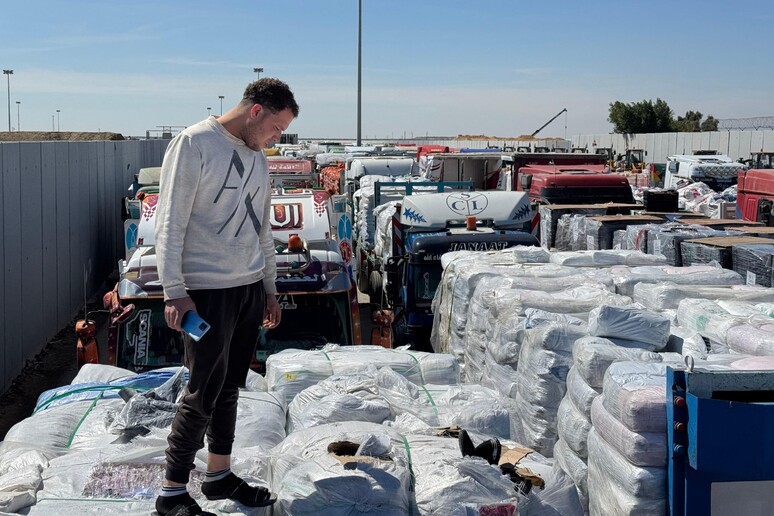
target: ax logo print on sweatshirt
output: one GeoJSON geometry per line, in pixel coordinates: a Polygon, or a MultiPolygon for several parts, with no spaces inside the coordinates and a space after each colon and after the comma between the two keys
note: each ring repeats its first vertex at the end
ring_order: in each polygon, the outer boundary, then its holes
{"type": "MultiPolygon", "coordinates": [[[[224,191],[229,190],[241,190],[239,196],[239,200],[235,205],[234,209],[222,225],[218,232],[220,235],[229,225],[236,226],[234,238],[238,237],[248,218],[252,221],[252,226],[256,234],[260,234],[261,226],[261,221],[257,215],[253,202],[256,198],[261,186],[257,186],[254,192],[247,191],[245,187],[249,182],[255,169],[255,159],[251,168],[245,178],[245,167],[239,155],[235,150],[230,161],[227,173],[222,186],[213,202],[215,205],[219,202],[224,191]],[[232,170],[235,171],[241,181],[241,185],[231,185],[230,181],[232,174],[232,170]],[[238,212],[241,216],[237,216],[238,212]],[[233,220],[235,224],[231,224],[233,220]]],[[[234,199],[231,195],[224,199],[234,199]]],[[[234,183],[239,180],[235,179],[234,183]]]]}

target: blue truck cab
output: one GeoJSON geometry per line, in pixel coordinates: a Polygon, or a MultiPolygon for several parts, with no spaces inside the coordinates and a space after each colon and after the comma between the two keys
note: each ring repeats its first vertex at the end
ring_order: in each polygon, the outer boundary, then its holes
{"type": "Polygon", "coordinates": [[[530,232],[530,223],[533,215],[527,194],[520,192],[492,191],[458,191],[421,195],[406,196],[397,207],[391,223],[392,239],[392,255],[384,264],[385,283],[384,292],[387,303],[394,313],[392,324],[393,346],[410,345],[413,349],[431,351],[429,340],[433,317],[431,304],[442,275],[441,257],[445,252],[470,250],[475,251],[500,250],[517,245],[538,245],[538,241],[530,232]]]}

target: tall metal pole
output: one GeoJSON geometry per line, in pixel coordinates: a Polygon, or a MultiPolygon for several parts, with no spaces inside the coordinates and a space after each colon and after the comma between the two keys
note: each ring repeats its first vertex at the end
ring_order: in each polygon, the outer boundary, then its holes
{"type": "Polygon", "coordinates": [[[220,102],[220,114],[223,115],[223,102],[224,96],[222,95],[219,96],[220,102]]]}
{"type": "Polygon", "coordinates": [[[58,109],[56,110],[57,116],[57,130],[58,132],[61,131],[60,120],[60,110],[58,109]]]}
{"type": "Polygon", "coordinates": [[[10,112],[11,107],[10,100],[10,75],[14,73],[12,69],[4,69],[3,74],[7,75],[7,84],[8,106],[8,131],[11,132],[11,110],[10,112]]]}
{"type": "Polygon", "coordinates": [[[55,117],[53,113],[52,116],[52,132],[54,132],[56,131],[55,126],[55,117]]]}
{"type": "Polygon", "coordinates": [[[261,67],[254,67],[253,70],[257,75],[256,80],[260,79],[260,73],[261,73],[265,70],[261,67]]]}
{"type": "Polygon", "coordinates": [[[17,131],[20,131],[20,105],[21,101],[16,101],[17,109],[17,131]]]}
{"type": "Polygon", "coordinates": [[[206,110],[207,108],[207,113],[208,119],[211,113],[211,107],[207,107],[206,110]]]}
{"type": "Polygon", "coordinates": [[[362,82],[362,0],[358,0],[358,54],[357,77],[357,146],[362,146],[361,129],[362,129],[361,116],[362,82]]]}

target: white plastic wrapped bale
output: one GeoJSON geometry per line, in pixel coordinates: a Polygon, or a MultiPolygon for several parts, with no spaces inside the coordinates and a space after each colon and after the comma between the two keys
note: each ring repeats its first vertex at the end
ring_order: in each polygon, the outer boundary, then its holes
{"type": "Polygon", "coordinates": [[[648,246],[647,250],[648,254],[661,255],[665,256],[669,265],[682,266],[681,242],[685,240],[694,239],[705,237],[726,236],[726,232],[696,225],[670,224],[665,224],[649,230],[648,239],[648,246]]]}
{"type": "Polygon", "coordinates": [[[494,275],[503,274],[503,270],[516,264],[515,255],[496,252],[475,252],[462,251],[443,254],[442,263],[448,259],[444,269],[432,303],[432,310],[435,315],[433,319],[433,327],[431,331],[431,343],[435,351],[443,353],[450,351],[461,360],[463,350],[462,345],[455,349],[451,345],[452,334],[458,329],[459,318],[462,318],[462,327],[467,316],[468,302],[472,293],[481,279],[494,275]]]}
{"type": "MultiPolygon", "coordinates": [[[[711,341],[727,346],[727,333],[732,327],[742,325],[757,320],[757,316],[747,318],[734,316],[719,306],[716,302],[704,299],[698,299],[686,298],[679,302],[677,313],[678,324],[687,329],[696,331],[711,341]]],[[[761,315],[760,324],[766,324],[771,320],[761,315]]]]}
{"type": "Polygon", "coordinates": [[[557,228],[555,240],[555,247],[557,251],[578,251],[587,249],[585,215],[575,214],[565,214],[560,217],[557,224],[557,228]]]}
{"type": "Polygon", "coordinates": [[[652,266],[628,268],[610,268],[610,273],[613,277],[617,293],[626,296],[632,296],[634,287],[639,283],[654,283],[671,282],[676,284],[697,286],[740,285],[744,283],[742,276],[733,271],[709,265],[695,265],[688,267],[677,267],[665,265],[661,266],[652,266]]]}
{"type": "Polygon", "coordinates": [[[658,467],[638,467],[632,464],[600,436],[593,428],[588,439],[589,452],[588,473],[589,513],[593,516],[662,516],[667,513],[666,468],[658,467]]]}
{"type": "Polygon", "coordinates": [[[591,311],[589,315],[588,333],[594,336],[610,338],[626,339],[641,343],[640,347],[656,351],[663,349],[667,344],[670,333],[670,319],[650,311],[618,306],[601,305],[591,311]]]}
{"type": "Polygon", "coordinates": [[[499,469],[478,458],[461,457],[457,440],[443,437],[412,435],[407,435],[406,439],[411,453],[412,467],[415,478],[415,496],[419,514],[431,516],[466,516],[481,514],[481,507],[501,503],[508,503],[518,506],[514,485],[499,469]]]}
{"type": "Polygon", "coordinates": [[[587,457],[587,446],[586,442],[588,433],[592,426],[590,416],[583,413],[576,407],[569,396],[565,396],[559,406],[557,413],[557,429],[558,437],[562,439],[566,444],[579,458],[584,459],[587,457]]]}
{"type": "Polygon", "coordinates": [[[80,367],[75,377],[70,383],[71,385],[87,383],[110,383],[111,381],[130,377],[138,375],[137,373],[123,368],[102,364],[91,364],[87,363],[80,367]]]}
{"type": "Polygon", "coordinates": [[[589,498],[587,477],[588,475],[588,467],[585,461],[579,457],[572,451],[560,436],[554,447],[553,454],[557,464],[572,480],[576,488],[579,499],[585,513],[588,513],[589,498]]]}
{"type": "Polygon", "coordinates": [[[750,325],[752,324],[741,324],[728,329],[726,335],[726,342],[729,348],[735,352],[756,355],[774,356],[774,324],[750,325]]]}
{"type": "Polygon", "coordinates": [[[276,515],[304,515],[407,514],[414,511],[411,488],[410,458],[404,437],[388,427],[371,423],[347,422],[319,426],[294,432],[272,451],[272,487],[278,498],[272,512],[276,515]],[[357,456],[342,461],[327,450],[331,443],[342,441],[360,444],[357,456]],[[346,468],[344,462],[352,464],[346,468]]]}
{"type": "Polygon", "coordinates": [[[388,349],[377,346],[349,346],[327,345],[321,350],[306,351],[296,350],[285,350],[269,356],[267,360],[267,370],[266,379],[269,392],[276,392],[289,404],[293,397],[304,389],[336,374],[356,373],[367,369],[374,364],[389,367],[418,385],[426,383],[426,375],[436,383],[455,384],[459,382],[459,366],[454,357],[447,355],[388,349]]]}
{"type": "MultiPolygon", "coordinates": [[[[651,362],[618,362],[611,364],[606,373],[603,386],[603,399],[605,409],[617,420],[634,432],[651,432],[666,433],[666,371],[668,364],[651,362]]],[[[675,364],[671,363],[668,365],[674,368],[675,364]]]]}
{"type": "MultiPolygon", "coordinates": [[[[601,392],[606,371],[612,363],[619,361],[632,361],[655,362],[661,361],[661,357],[657,354],[635,346],[629,341],[608,339],[599,337],[587,336],[578,340],[573,349],[573,366],[577,374],[588,386],[601,392]]],[[[579,408],[584,407],[578,404],[579,408]]]]}
{"type": "Polygon", "coordinates": [[[286,407],[285,400],[276,394],[267,392],[252,392],[241,390],[239,396],[237,408],[237,420],[235,433],[234,448],[253,448],[263,452],[267,452],[282,441],[285,437],[286,407]]]}
{"type": "Polygon", "coordinates": [[[584,414],[590,419],[591,405],[594,399],[601,394],[601,388],[596,389],[591,387],[581,376],[578,372],[576,366],[573,365],[568,372],[567,379],[567,392],[566,396],[570,398],[577,409],[584,414]]]}
{"type": "Polygon", "coordinates": [[[754,302],[774,302],[774,289],[762,287],[753,287],[744,285],[720,286],[700,286],[688,284],[680,285],[670,282],[661,283],[639,283],[633,286],[633,300],[652,310],[659,311],[669,309],[677,309],[679,303],[682,299],[691,298],[717,300],[723,299],[754,302]]]}
{"type": "MultiPolygon", "coordinates": [[[[485,365],[485,351],[487,347],[497,344],[504,332],[510,333],[521,326],[527,310],[532,308],[554,313],[581,315],[587,313],[591,308],[607,301],[626,304],[631,300],[611,293],[599,284],[587,283],[567,290],[548,292],[537,290],[546,285],[550,288],[561,287],[562,278],[548,280],[543,278],[533,279],[525,283],[525,278],[499,278],[495,277],[483,280],[476,289],[470,303],[466,320],[464,344],[465,376],[466,381],[473,383],[481,381],[485,365]],[[525,285],[528,289],[516,287],[525,285]]],[[[572,283],[569,277],[564,283],[572,283]]]]}
{"type": "Polygon", "coordinates": [[[576,340],[586,335],[575,326],[556,323],[547,323],[526,332],[526,338],[521,349],[518,368],[517,394],[515,400],[515,405],[524,433],[524,444],[550,458],[557,437],[557,426],[556,422],[558,406],[566,392],[566,381],[567,373],[572,363],[572,348],[576,340]]]}
{"type": "Polygon", "coordinates": [[[633,432],[606,410],[604,403],[604,392],[600,397],[596,398],[592,404],[591,416],[594,430],[631,463],[638,466],[651,466],[664,467],[667,463],[667,439],[665,431],[661,432],[633,432]]]}
{"type": "Polygon", "coordinates": [[[42,481],[41,474],[41,466],[35,465],[13,470],[3,475],[0,475],[0,512],[4,513],[14,513],[24,508],[35,504],[37,500],[36,494],[42,481]]]}
{"type": "Polygon", "coordinates": [[[633,266],[648,266],[661,265],[666,263],[666,259],[662,256],[649,255],[639,251],[621,250],[588,250],[584,251],[575,251],[555,252],[551,253],[550,262],[560,265],[575,267],[609,267],[618,265],[633,266]]]}
{"type": "Polygon", "coordinates": [[[395,213],[395,208],[399,201],[391,201],[374,208],[372,216],[376,219],[374,245],[374,253],[384,260],[392,256],[392,218],[395,213]]]}
{"type": "Polygon", "coordinates": [[[387,368],[381,368],[376,376],[379,395],[386,399],[395,415],[407,413],[416,417],[432,427],[456,426],[487,435],[500,438],[509,438],[511,434],[510,423],[511,413],[496,391],[479,385],[470,384],[450,385],[429,385],[419,386],[414,384],[387,368]]]}

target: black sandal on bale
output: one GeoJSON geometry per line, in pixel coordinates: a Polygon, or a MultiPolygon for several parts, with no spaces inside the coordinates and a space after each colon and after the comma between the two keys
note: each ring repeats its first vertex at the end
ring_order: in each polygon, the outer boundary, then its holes
{"type": "Polygon", "coordinates": [[[264,507],[269,506],[275,503],[277,499],[273,497],[268,489],[258,486],[252,486],[234,474],[232,473],[223,479],[211,482],[204,482],[201,489],[206,498],[212,501],[216,500],[231,499],[249,507],[264,507]]]}

